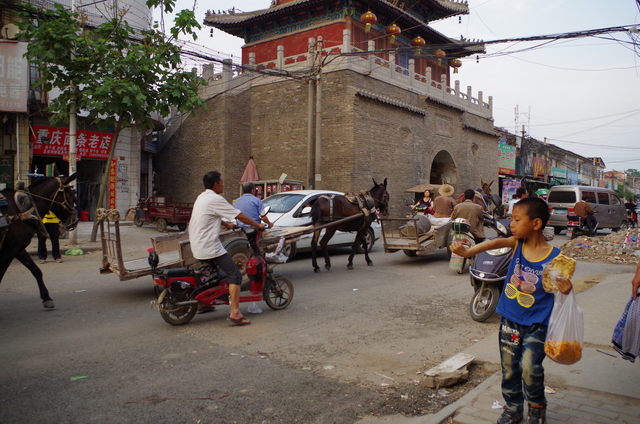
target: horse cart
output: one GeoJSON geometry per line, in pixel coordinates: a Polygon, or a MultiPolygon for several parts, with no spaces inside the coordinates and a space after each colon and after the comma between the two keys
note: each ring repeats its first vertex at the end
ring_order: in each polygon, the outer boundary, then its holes
{"type": "Polygon", "coordinates": [[[452,221],[447,219],[434,219],[428,229],[420,225],[422,219],[429,219],[424,216],[421,217],[417,216],[412,218],[381,218],[383,240],[385,253],[393,253],[401,250],[408,256],[412,257],[426,255],[437,249],[446,248],[448,256],[452,255],[449,248],[452,238],[451,229],[452,221]]]}
{"type": "Polygon", "coordinates": [[[165,232],[168,226],[177,226],[180,231],[184,231],[191,217],[193,207],[193,203],[179,202],[174,202],[171,196],[152,196],[138,203],[135,211],[134,222],[136,226],[140,227],[146,222],[151,222],[155,223],[157,229],[161,232],[165,232]]]}
{"type": "MultiPolygon", "coordinates": [[[[101,274],[115,273],[121,281],[134,279],[153,274],[148,260],[148,256],[132,259],[125,259],[123,253],[123,244],[120,229],[120,217],[117,210],[99,211],[97,218],[99,223],[102,248],[102,266],[99,270],[101,274]]],[[[156,269],[167,269],[189,267],[197,262],[191,251],[187,232],[179,232],[150,238],[150,244],[159,257],[159,262],[156,269]]],[[[247,238],[241,230],[231,230],[220,233],[220,238],[225,248],[244,275],[245,264],[252,254],[247,238]]],[[[292,227],[288,229],[274,229],[266,231],[261,239],[259,244],[262,250],[267,253],[276,250],[279,244],[284,245],[297,242],[301,233],[309,230],[309,228],[292,227]]]]}

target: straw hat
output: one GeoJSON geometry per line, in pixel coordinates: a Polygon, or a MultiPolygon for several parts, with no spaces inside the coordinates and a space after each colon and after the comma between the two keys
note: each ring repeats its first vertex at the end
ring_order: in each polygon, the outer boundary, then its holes
{"type": "Polygon", "coordinates": [[[441,186],[439,190],[439,194],[443,196],[452,196],[454,193],[454,187],[448,184],[445,184],[441,186]]]}

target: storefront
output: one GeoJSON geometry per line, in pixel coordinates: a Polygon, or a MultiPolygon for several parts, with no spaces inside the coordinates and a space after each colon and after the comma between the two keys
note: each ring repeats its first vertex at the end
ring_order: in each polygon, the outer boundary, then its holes
{"type": "MultiPolygon", "coordinates": [[[[100,132],[96,127],[88,127],[77,130],[76,138],[77,154],[77,170],[79,177],[76,183],[78,202],[79,215],[86,217],[81,211],[95,211],[101,182],[113,137],[111,132],[100,132]]],[[[37,123],[31,127],[30,139],[32,150],[31,172],[53,177],[55,171],[63,175],[69,175],[69,143],[68,128],[57,128],[41,123],[37,123]]]]}

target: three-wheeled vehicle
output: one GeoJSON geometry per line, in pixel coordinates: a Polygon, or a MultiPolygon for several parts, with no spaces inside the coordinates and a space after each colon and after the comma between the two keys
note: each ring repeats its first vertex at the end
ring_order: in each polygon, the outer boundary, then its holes
{"type": "Polygon", "coordinates": [[[193,203],[179,202],[174,202],[171,196],[152,196],[144,200],[139,202],[136,208],[134,219],[135,226],[141,227],[146,222],[154,222],[159,232],[165,232],[168,226],[177,226],[180,231],[184,231],[191,217],[193,207],[193,203]]]}

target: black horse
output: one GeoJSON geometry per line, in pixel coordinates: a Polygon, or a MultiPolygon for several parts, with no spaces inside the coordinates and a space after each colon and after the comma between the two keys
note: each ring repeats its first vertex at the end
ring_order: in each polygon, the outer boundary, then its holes
{"type": "MultiPolygon", "coordinates": [[[[42,271],[34,262],[26,250],[30,243],[36,231],[36,224],[29,220],[20,219],[21,209],[16,205],[15,198],[16,190],[6,189],[1,191],[9,205],[1,210],[9,222],[9,227],[1,231],[6,231],[0,247],[0,283],[14,258],[18,259],[24,266],[28,268],[37,281],[44,308],[54,308],[54,304],[44,283],[42,271]]],[[[69,177],[41,177],[29,187],[29,197],[41,217],[51,211],[58,217],[68,230],[74,229],[78,221],[76,210],[77,199],[75,193],[68,185],[78,176],[75,174],[69,177]]],[[[0,232],[0,241],[3,236],[0,232]]]]}
{"type": "MultiPolygon", "coordinates": [[[[365,236],[372,223],[377,217],[377,210],[383,215],[388,215],[389,194],[386,189],[387,185],[387,178],[381,185],[373,180],[374,186],[370,191],[360,195],[360,204],[354,204],[343,195],[329,196],[321,196],[313,205],[311,210],[312,224],[317,226],[359,214],[363,215],[341,224],[327,227],[320,243],[325,260],[325,268],[330,271],[331,265],[327,249],[327,244],[336,231],[350,232],[357,231],[348,262],[347,269],[353,269],[353,258],[359,245],[363,247],[366,261],[368,265],[373,266],[368,254],[368,246],[365,236]]],[[[312,252],[312,264],[315,272],[320,272],[316,259],[316,250],[321,231],[315,231],[311,242],[312,252]]]]}

